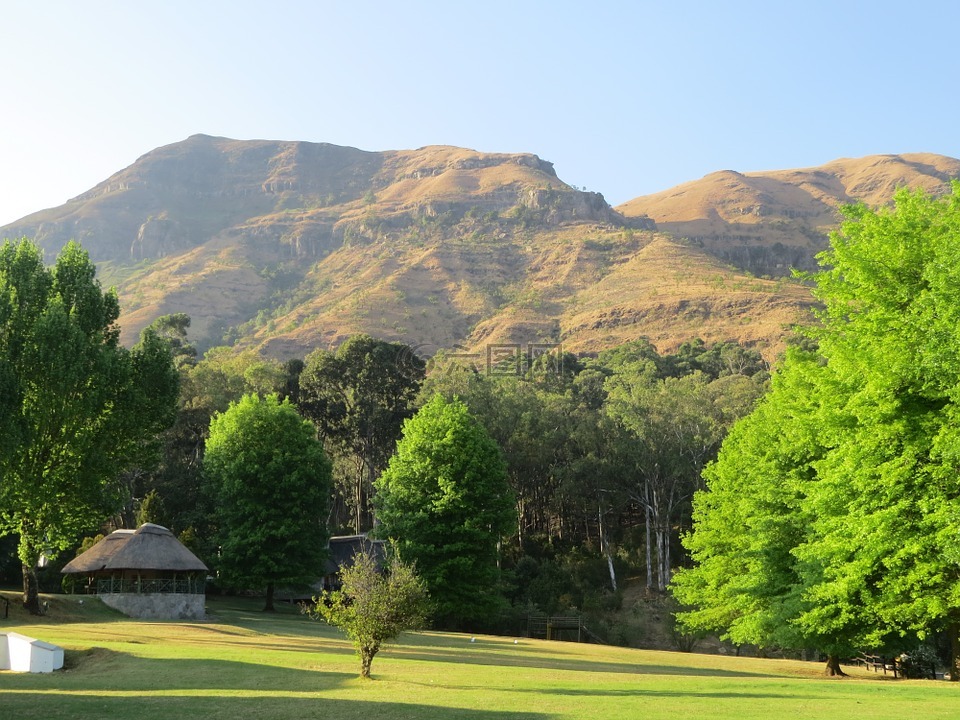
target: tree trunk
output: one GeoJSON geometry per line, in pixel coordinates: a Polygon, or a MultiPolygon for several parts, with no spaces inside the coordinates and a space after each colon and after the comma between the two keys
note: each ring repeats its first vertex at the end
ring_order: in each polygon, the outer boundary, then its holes
{"type": "Polygon", "coordinates": [[[951,656],[950,673],[950,681],[955,682],[960,681],[960,623],[953,622],[948,626],[948,630],[950,638],[950,652],[951,656]]]}
{"type": "Polygon", "coordinates": [[[371,670],[372,661],[378,650],[379,649],[369,646],[364,646],[360,648],[361,664],[361,677],[368,679],[371,677],[370,668],[371,670]]]}
{"type": "Polygon", "coordinates": [[[607,551],[606,557],[608,568],[612,589],[615,593],[618,589],[617,580],[611,554],[607,551]]]}
{"type": "Polygon", "coordinates": [[[603,514],[601,508],[598,506],[598,516],[599,536],[602,554],[604,555],[607,562],[612,589],[615,593],[618,590],[615,570],[609,546],[606,540],[603,522],[603,514]]]}
{"type": "Polygon", "coordinates": [[[668,524],[666,528],[661,530],[662,538],[659,544],[661,557],[660,561],[661,573],[661,580],[660,591],[666,591],[671,578],[671,555],[670,551],[671,535],[671,529],[668,524]]]}
{"type": "Polygon", "coordinates": [[[269,582],[266,587],[266,597],[265,606],[263,610],[265,612],[275,612],[274,601],[274,587],[275,587],[273,582],[269,582]]]}
{"type": "MultiPolygon", "coordinates": [[[[657,589],[662,592],[665,591],[667,579],[664,564],[666,562],[664,545],[665,541],[665,533],[659,524],[655,532],[657,549],[657,589]]],[[[669,537],[667,534],[667,542],[669,542],[669,537]]]]}
{"type": "Polygon", "coordinates": [[[645,532],[646,576],[646,587],[648,591],[652,590],[653,584],[652,550],[651,514],[649,506],[645,506],[645,532]]]}
{"type": "Polygon", "coordinates": [[[23,607],[33,615],[42,615],[39,600],[38,581],[35,568],[26,564],[22,564],[23,582],[23,607]]]}
{"type": "Polygon", "coordinates": [[[828,655],[824,674],[829,677],[845,677],[848,675],[841,669],[838,656],[830,654],[828,655]]]}
{"type": "Polygon", "coordinates": [[[524,540],[524,533],[525,507],[523,502],[518,498],[516,502],[517,512],[517,525],[518,547],[522,549],[524,540]]]}
{"type": "Polygon", "coordinates": [[[358,469],[357,477],[354,490],[355,516],[354,519],[355,531],[357,534],[361,533],[362,502],[361,502],[363,482],[363,468],[362,464],[358,469]]]}

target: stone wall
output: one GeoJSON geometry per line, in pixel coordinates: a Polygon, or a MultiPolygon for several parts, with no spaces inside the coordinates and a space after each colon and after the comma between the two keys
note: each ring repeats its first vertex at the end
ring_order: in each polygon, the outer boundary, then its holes
{"type": "Polygon", "coordinates": [[[115,593],[113,594],[99,594],[98,597],[107,605],[131,617],[149,619],[185,619],[196,620],[205,618],[205,594],[157,593],[136,594],[132,593],[115,593]]]}

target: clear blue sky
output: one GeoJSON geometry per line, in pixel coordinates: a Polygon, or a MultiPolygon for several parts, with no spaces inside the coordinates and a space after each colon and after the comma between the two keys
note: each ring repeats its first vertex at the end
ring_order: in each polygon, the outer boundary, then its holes
{"type": "Polygon", "coordinates": [[[98,183],[154,148],[200,133],[243,139],[306,140],[382,151],[445,143],[490,152],[532,152],[553,163],[561,180],[602,193],[612,205],[723,169],[750,171],[814,166],[834,159],[878,153],[933,152],[960,158],[960,54],[957,49],[960,4],[949,0],[926,2],[762,1],[538,2],[524,0],[364,2],[221,1],[99,2],[5,0],[0,7],[0,224],[61,203],[98,183]]]}

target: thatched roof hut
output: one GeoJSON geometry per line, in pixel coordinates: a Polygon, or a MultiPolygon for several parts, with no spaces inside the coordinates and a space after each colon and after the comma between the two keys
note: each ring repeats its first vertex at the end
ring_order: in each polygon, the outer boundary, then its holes
{"type": "Polygon", "coordinates": [[[178,572],[205,572],[209,569],[166,528],[147,522],[135,531],[122,529],[115,531],[69,563],[61,571],[66,574],[77,573],[91,574],[106,571],[143,570],[178,572]]]}
{"type": "Polygon", "coordinates": [[[170,618],[202,618],[204,614],[204,597],[207,567],[166,528],[148,522],[136,530],[116,530],[63,567],[62,574],[87,575],[86,591],[96,593],[107,604],[135,617],[170,618]]]}

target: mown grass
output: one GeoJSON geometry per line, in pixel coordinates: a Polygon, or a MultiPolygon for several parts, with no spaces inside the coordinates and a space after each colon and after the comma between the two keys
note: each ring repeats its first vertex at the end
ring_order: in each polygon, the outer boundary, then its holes
{"type": "Polygon", "coordinates": [[[343,718],[492,719],[538,720],[550,718],[721,718],[828,717],[832,719],[953,718],[960,715],[960,688],[946,682],[894,680],[850,669],[854,676],[836,681],[820,677],[821,664],[649,651],[487,636],[470,636],[435,632],[408,634],[381,652],[374,661],[372,682],[358,679],[359,664],[348,642],[336,631],[287,607],[275,614],[261,613],[257,602],[233,599],[210,599],[207,622],[130,621],[90,599],[53,596],[48,615],[35,619],[16,611],[0,623],[0,632],[12,630],[62,645],[66,651],[66,669],[45,676],[0,672],[0,717],[96,718],[122,717],[128,720],[167,718],[343,718]]]}

